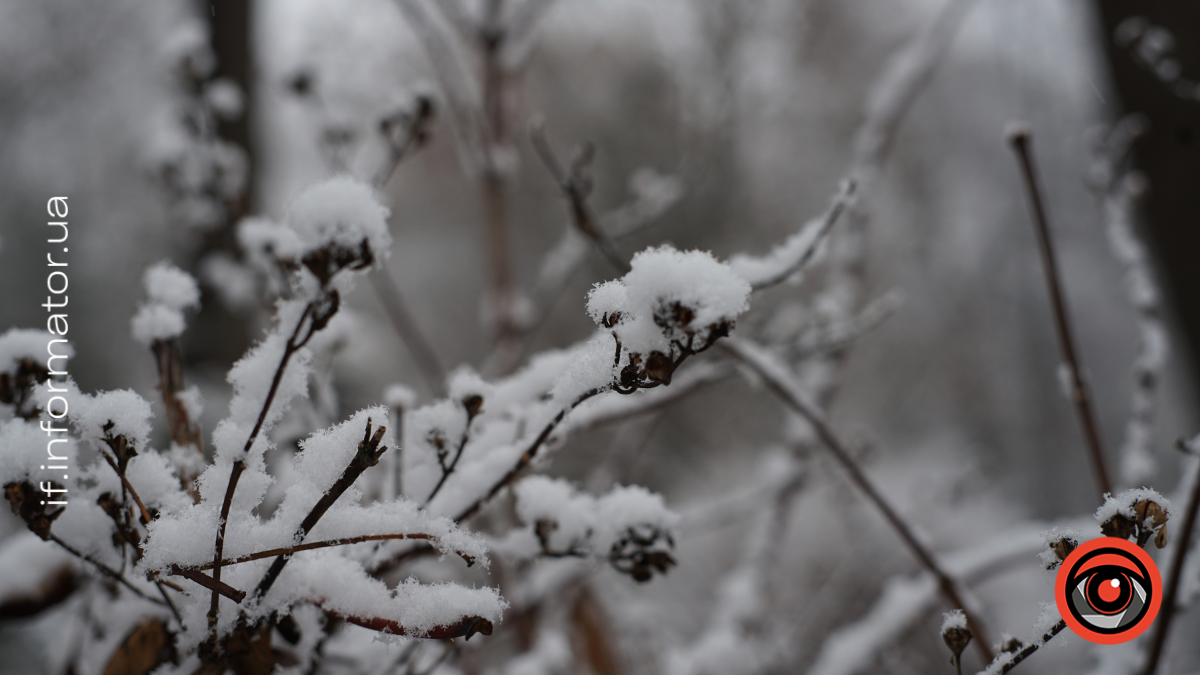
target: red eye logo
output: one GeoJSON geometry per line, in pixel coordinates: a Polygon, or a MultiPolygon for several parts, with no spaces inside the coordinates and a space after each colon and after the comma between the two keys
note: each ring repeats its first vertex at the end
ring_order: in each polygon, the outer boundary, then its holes
{"type": "Polygon", "coordinates": [[[1128,540],[1114,537],[1101,537],[1078,546],[1061,564],[1056,580],[1055,596],[1060,615],[1074,632],[1089,641],[1101,644],[1117,644],[1131,640],[1146,630],[1158,614],[1162,598],[1161,578],[1155,563],[1143,549],[1128,540]]]}

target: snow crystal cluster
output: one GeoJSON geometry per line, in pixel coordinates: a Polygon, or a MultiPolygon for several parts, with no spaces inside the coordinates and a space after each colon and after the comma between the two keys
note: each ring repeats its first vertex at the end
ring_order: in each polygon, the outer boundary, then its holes
{"type": "Polygon", "coordinates": [[[200,293],[197,283],[189,274],[165,261],[148,268],[143,277],[143,284],[147,299],[130,322],[134,339],[148,347],[155,342],[179,338],[186,326],[183,310],[199,307],[200,293]]]}
{"type": "Polygon", "coordinates": [[[967,628],[967,621],[965,613],[960,609],[955,609],[943,613],[943,621],[941,625],[940,632],[944,635],[950,630],[967,628]]]}
{"type": "Polygon", "coordinates": [[[1065,527],[1054,527],[1041,533],[1047,547],[1037,554],[1045,570],[1054,570],[1077,548],[1081,540],[1082,533],[1073,528],[1065,527]]]}

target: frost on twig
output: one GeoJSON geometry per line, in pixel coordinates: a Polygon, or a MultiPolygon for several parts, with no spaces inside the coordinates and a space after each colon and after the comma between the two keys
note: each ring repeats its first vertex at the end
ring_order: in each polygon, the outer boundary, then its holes
{"type": "Polygon", "coordinates": [[[1136,211],[1140,200],[1147,188],[1145,177],[1127,168],[1131,147],[1145,130],[1145,122],[1140,117],[1132,116],[1121,120],[1104,136],[1097,141],[1088,181],[1100,205],[1102,220],[1111,252],[1124,269],[1126,292],[1136,312],[1139,338],[1138,351],[1133,364],[1130,413],[1120,451],[1120,471],[1125,483],[1138,484],[1151,478],[1156,468],[1153,450],[1153,424],[1159,389],[1169,354],[1168,332],[1163,320],[1162,297],[1147,247],[1138,232],[1136,211]]]}
{"type": "Polygon", "coordinates": [[[751,284],[754,290],[759,290],[782,283],[796,276],[811,261],[845,209],[851,205],[854,195],[855,185],[854,181],[843,181],[829,209],[824,215],[805,224],[803,228],[761,258],[741,254],[730,259],[730,266],[751,284]]]}

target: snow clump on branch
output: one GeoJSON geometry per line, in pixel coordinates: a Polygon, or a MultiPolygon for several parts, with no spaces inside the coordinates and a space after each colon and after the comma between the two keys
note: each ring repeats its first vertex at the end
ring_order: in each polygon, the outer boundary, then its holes
{"type": "Polygon", "coordinates": [[[638,388],[669,384],[675,368],[688,356],[703,351],[732,330],[735,319],[749,308],[750,284],[724,263],[717,261],[710,253],[701,251],[679,251],[668,245],[639,252],[632,260],[630,272],[620,279],[598,284],[588,295],[587,312],[596,323],[611,330],[623,351],[618,391],[628,393],[638,388]]]}

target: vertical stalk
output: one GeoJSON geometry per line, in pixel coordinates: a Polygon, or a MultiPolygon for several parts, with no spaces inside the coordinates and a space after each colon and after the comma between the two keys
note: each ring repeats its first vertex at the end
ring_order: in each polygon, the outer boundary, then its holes
{"type": "Polygon", "coordinates": [[[483,113],[487,130],[485,143],[482,172],[482,197],[490,266],[491,270],[492,297],[497,320],[495,337],[498,342],[508,340],[514,331],[512,313],[513,299],[509,233],[508,200],[503,154],[509,150],[507,121],[505,112],[508,80],[501,53],[506,41],[506,34],[501,22],[503,0],[486,0],[485,14],[479,33],[482,61],[483,113]]]}
{"type": "Polygon", "coordinates": [[[1056,332],[1063,358],[1069,371],[1072,401],[1085,438],[1101,495],[1111,493],[1113,489],[1106,464],[1099,428],[1094,414],[1089,389],[1081,376],[1081,366],[1065,300],[1052,237],[1031,151],[1031,131],[1024,126],[1009,134],[1009,142],[1017,157],[1031,210],[1042,260],[1045,279],[1051,302],[1056,332]]]}

